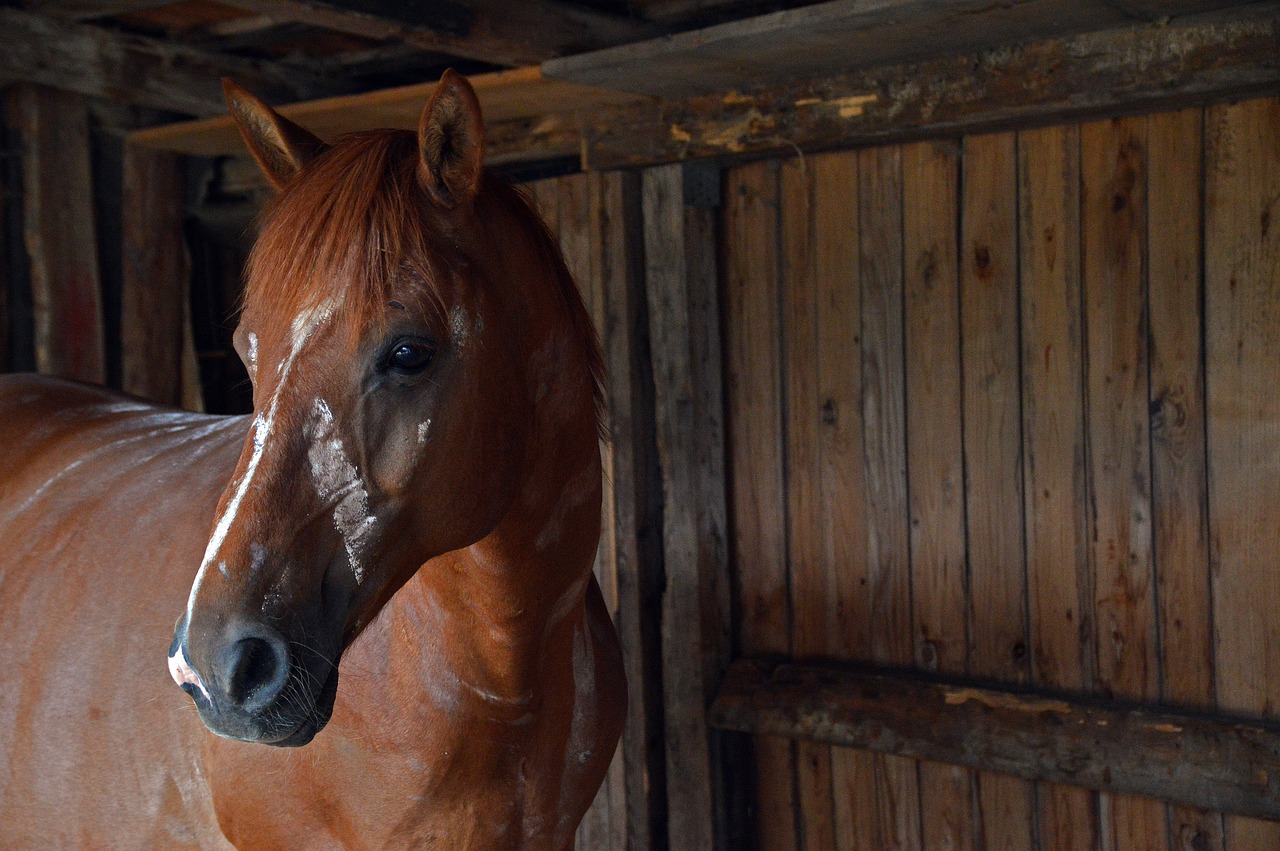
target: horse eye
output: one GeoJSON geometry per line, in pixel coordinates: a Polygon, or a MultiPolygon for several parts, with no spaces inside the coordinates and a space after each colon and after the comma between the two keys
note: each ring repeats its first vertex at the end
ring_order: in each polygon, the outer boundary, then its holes
{"type": "Polygon", "coordinates": [[[418,342],[402,342],[395,345],[391,350],[387,360],[387,367],[402,372],[409,373],[418,372],[426,368],[432,361],[435,351],[431,346],[418,342]]]}

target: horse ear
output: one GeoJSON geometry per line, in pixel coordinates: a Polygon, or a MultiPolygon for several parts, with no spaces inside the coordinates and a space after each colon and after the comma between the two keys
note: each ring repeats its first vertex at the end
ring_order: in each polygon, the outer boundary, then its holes
{"type": "Polygon", "coordinates": [[[470,203],[478,190],[485,151],[484,128],[479,102],[471,85],[464,77],[450,69],[445,71],[421,117],[418,130],[420,156],[419,179],[425,189],[441,204],[447,207],[470,203]]]}
{"type": "Polygon", "coordinates": [[[278,191],[308,162],[324,150],[326,145],[313,134],[279,114],[254,95],[228,78],[223,78],[222,83],[225,98],[231,114],[248,149],[270,182],[278,191]]]}

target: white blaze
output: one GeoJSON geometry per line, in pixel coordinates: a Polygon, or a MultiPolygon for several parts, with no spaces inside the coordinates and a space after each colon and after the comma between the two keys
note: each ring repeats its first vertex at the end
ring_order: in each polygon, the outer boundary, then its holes
{"type": "Polygon", "coordinates": [[[320,498],[327,505],[333,503],[333,523],[343,540],[357,584],[362,582],[364,575],[363,554],[377,519],[369,515],[367,491],[360,473],[350,461],[336,427],[331,409],[324,399],[316,399],[312,424],[313,437],[308,452],[312,481],[320,498]]]}

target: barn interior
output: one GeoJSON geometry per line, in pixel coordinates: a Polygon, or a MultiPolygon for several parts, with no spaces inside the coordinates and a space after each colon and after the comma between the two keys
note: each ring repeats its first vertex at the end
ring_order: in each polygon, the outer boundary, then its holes
{"type": "Polygon", "coordinates": [[[1231,0],[736,0],[9,0],[0,5],[0,74],[4,75],[0,371],[35,371],[97,382],[166,404],[227,415],[252,410],[249,379],[232,346],[243,264],[269,190],[225,113],[220,79],[232,78],[323,138],[372,127],[411,127],[445,68],[469,75],[486,115],[489,165],[528,192],[560,243],[601,336],[610,377],[604,527],[596,570],[625,647],[631,712],[610,775],[577,834],[582,849],[1280,849],[1280,206],[1280,3],[1231,0]]]}

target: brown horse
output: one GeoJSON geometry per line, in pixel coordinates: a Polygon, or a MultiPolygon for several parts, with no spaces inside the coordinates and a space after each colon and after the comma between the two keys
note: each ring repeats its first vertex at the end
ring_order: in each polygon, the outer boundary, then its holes
{"type": "Polygon", "coordinates": [[[620,733],[625,700],[617,641],[591,568],[599,534],[601,469],[598,446],[600,352],[589,320],[554,243],[520,195],[483,171],[483,127],[474,91],[450,72],[425,108],[418,133],[375,130],[324,143],[230,83],[227,100],[250,149],[278,191],[251,259],[237,345],[254,381],[254,416],[222,419],[160,409],[96,388],[36,377],[4,377],[0,387],[0,847],[339,847],[566,848],[603,777],[620,733]]]}

